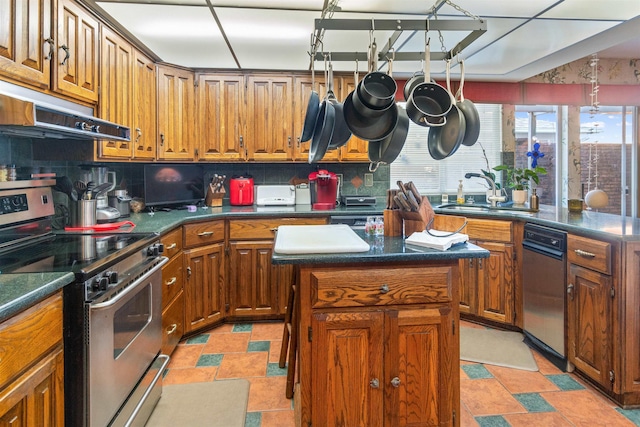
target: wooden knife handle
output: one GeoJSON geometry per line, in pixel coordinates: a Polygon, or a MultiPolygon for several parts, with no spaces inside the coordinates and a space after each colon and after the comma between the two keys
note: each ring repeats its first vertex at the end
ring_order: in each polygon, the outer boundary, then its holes
{"type": "Polygon", "coordinates": [[[407,199],[412,209],[412,211],[418,211],[420,207],[420,199],[416,199],[412,191],[408,191],[407,199]]]}
{"type": "Polygon", "coordinates": [[[422,198],[414,183],[411,181],[406,184],[407,188],[408,186],[409,191],[419,203],[422,199],[422,198]]]}
{"type": "Polygon", "coordinates": [[[395,199],[397,205],[402,209],[407,211],[411,211],[412,210],[410,205],[407,200],[402,193],[398,193],[395,197],[394,195],[394,201],[395,199]]]}
{"type": "Polygon", "coordinates": [[[407,195],[407,189],[405,185],[402,181],[398,180],[397,183],[397,184],[399,188],[406,197],[407,195]]]}

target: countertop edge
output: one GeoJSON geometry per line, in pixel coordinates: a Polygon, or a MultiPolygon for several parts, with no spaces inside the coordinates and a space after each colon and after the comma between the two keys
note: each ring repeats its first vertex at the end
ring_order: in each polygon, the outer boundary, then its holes
{"type": "Polygon", "coordinates": [[[2,298],[0,298],[0,322],[4,321],[29,308],[50,296],[65,286],[74,282],[75,278],[74,273],[32,273],[0,274],[0,285],[3,290],[2,298]],[[20,296],[7,296],[12,287],[20,287],[20,296]]]}

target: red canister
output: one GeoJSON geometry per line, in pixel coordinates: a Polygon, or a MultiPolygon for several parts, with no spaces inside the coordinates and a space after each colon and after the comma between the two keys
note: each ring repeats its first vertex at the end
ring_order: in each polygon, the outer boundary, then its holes
{"type": "Polygon", "coordinates": [[[233,206],[246,206],[253,205],[254,201],[254,180],[250,175],[242,176],[234,175],[229,182],[230,204],[233,206]]]}

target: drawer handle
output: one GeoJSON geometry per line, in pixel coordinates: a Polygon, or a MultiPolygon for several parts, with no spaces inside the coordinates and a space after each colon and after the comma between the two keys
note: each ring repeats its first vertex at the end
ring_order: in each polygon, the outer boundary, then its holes
{"type": "Polygon", "coordinates": [[[177,279],[176,277],[172,277],[172,278],[164,283],[168,286],[170,286],[176,283],[177,279]]]}
{"type": "Polygon", "coordinates": [[[574,284],[570,283],[567,287],[567,293],[572,301],[574,300],[574,284]]]}
{"type": "Polygon", "coordinates": [[[379,388],[379,380],[376,378],[373,379],[369,381],[371,382],[369,383],[371,388],[375,388],[375,389],[379,388]]]}
{"type": "Polygon", "coordinates": [[[197,234],[199,235],[197,236],[204,237],[205,237],[213,235],[215,233],[212,231],[205,231],[197,234]]]}
{"type": "Polygon", "coordinates": [[[575,249],[574,252],[578,255],[585,258],[595,258],[596,255],[593,253],[585,251],[579,249],[575,249]]]}
{"type": "Polygon", "coordinates": [[[177,244],[175,243],[173,243],[169,245],[164,249],[169,250],[173,249],[177,247],[177,244]]]}
{"type": "Polygon", "coordinates": [[[399,386],[401,383],[400,379],[398,377],[394,377],[391,381],[391,385],[396,388],[399,387],[399,386]]]}
{"type": "Polygon", "coordinates": [[[175,323],[171,325],[166,329],[167,335],[170,335],[174,333],[177,329],[177,323],[176,325],[175,323]]]}
{"type": "Polygon", "coordinates": [[[274,228],[270,228],[270,231],[274,233],[278,230],[278,227],[272,227],[274,228]]]}
{"type": "Polygon", "coordinates": [[[387,284],[383,284],[380,288],[380,292],[384,294],[388,293],[390,289],[388,285],[387,284]]]}

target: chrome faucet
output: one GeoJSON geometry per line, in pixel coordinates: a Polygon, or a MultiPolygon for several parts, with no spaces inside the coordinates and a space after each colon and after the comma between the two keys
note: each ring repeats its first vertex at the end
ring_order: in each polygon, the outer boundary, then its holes
{"type": "Polygon", "coordinates": [[[478,178],[483,178],[491,185],[492,191],[491,196],[488,197],[491,207],[497,207],[497,202],[502,202],[506,201],[506,197],[497,195],[497,190],[495,182],[491,177],[477,173],[466,173],[464,178],[468,179],[473,177],[478,178]]]}

